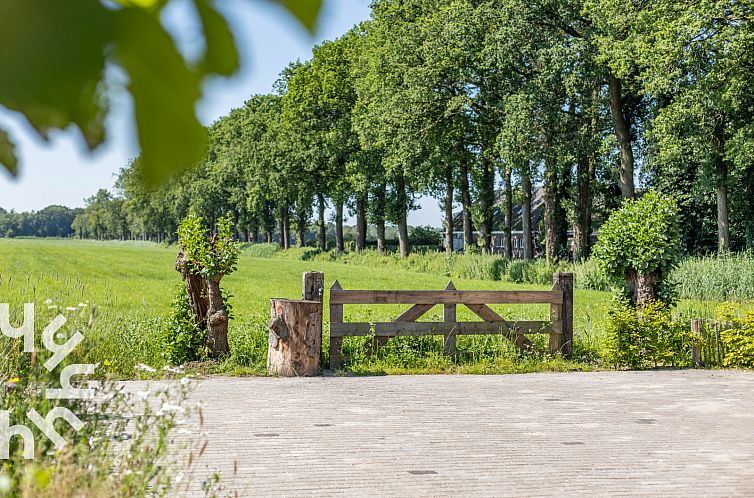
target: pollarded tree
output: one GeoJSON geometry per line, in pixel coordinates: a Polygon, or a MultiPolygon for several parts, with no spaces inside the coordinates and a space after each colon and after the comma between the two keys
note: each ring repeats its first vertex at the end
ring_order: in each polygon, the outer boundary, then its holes
{"type": "Polygon", "coordinates": [[[233,236],[233,223],[230,215],[221,218],[216,225],[216,232],[211,235],[204,226],[202,219],[195,215],[190,215],[182,221],[178,231],[178,242],[181,249],[176,259],[176,270],[180,272],[185,281],[188,297],[195,323],[200,329],[207,331],[207,346],[214,359],[230,352],[227,338],[229,317],[220,286],[221,279],[236,270],[239,251],[233,236]]]}
{"type": "Polygon", "coordinates": [[[678,207],[674,199],[654,192],[650,192],[638,199],[625,199],[620,209],[614,212],[602,226],[593,254],[600,270],[616,284],[628,284],[631,302],[639,309],[655,299],[670,300],[672,296],[667,286],[666,277],[677,263],[681,255],[681,239],[678,207]]]}

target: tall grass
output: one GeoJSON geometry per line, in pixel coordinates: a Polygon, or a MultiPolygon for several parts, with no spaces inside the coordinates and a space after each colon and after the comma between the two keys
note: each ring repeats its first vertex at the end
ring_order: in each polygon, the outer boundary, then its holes
{"type": "Polygon", "coordinates": [[[671,278],[677,283],[677,288],[681,298],[724,301],[729,300],[754,300],[754,253],[749,252],[686,258],[671,274],[671,278]]]}

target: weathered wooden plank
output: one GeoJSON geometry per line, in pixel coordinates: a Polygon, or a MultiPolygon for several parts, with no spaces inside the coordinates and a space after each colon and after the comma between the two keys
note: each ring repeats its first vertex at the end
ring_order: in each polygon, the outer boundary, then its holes
{"type": "MultiPolygon", "coordinates": [[[[497,334],[513,337],[522,334],[553,333],[554,325],[547,321],[511,321],[507,322],[377,322],[373,324],[364,322],[342,323],[330,323],[330,336],[335,338],[347,336],[365,336],[373,334],[379,337],[413,336],[432,335],[443,335],[447,336],[497,334]]],[[[556,324],[559,331],[559,324],[556,324]]]]}
{"type": "MultiPolygon", "coordinates": [[[[471,304],[466,306],[479,317],[488,322],[505,322],[505,320],[493,310],[486,305],[482,304],[471,304]]],[[[534,346],[532,342],[523,334],[519,334],[515,339],[515,345],[520,349],[530,351],[534,346]]]]}
{"type": "Polygon", "coordinates": [[[553,273],[553,290],[560,290],[563,294],[563,299],[562,303],[555,303],[551,304],[551,320],[556,321],[560,324],[560,329],[551,334],[549,341],[549,349],[552,354],[560,352],[569,359],[572,355],[573,347],[573,273],[553,273]]]}
{"type": "MultiPolygon", "coordinates": [[[[333,336],[332,331],[332,326],[338,324],[343,325],[343,304],[336,304],[330,301],[329,312],[330,325],[331,331],[329,339],[329,357],[330,369],[336,369],[340,367],[342,363],[342,337],[333,336]]],[[[337,291],[341,289],[340,283],[336,280],[331,287],[330,292],[337,291]]]]}
{"type": "Polygon", "coordinates": [[[489,304],[558,304],[563,302],[563,291],[495,291],[475,290],[469,291],[445,290],[441,291],[423,290],[340,290],[330,289],[330,302],[334,304],[489,304]]]}
{"type": "Polygon", "coordinates": [[[435,305],[429,304],[416,304],[410,308],[393,321],[398,322],[414,322],[432,308],[435,305]]]}
{"type": "MultiPolygon", "coordinates": [[[[457,341],[455,335],[445,335],[444,340],[443,355],[454,357],[457,353],[457,341]]],[[[443,321],[449,323],[455,323],[457,320],[456,314],[457,308],[455,304],[444,304],[444,314],[443,321]]],[[[455,290],[455,286],[450,280],[445,289],[446,291],[455,290]]]]}

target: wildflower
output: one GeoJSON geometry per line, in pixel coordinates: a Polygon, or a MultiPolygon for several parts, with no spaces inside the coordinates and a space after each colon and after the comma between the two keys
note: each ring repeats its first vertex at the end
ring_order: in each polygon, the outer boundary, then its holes
{"type": "Polygon", "coordinates": [[[12,488],[12,482],[9,476],[3,473],[4,474],[0,474],[0,495],[5,495],[9,494],[12,488]]]}
{"type": "Polygon", "coordinates": [[[104,360],[103,365],[106,366],[111,366],[111,362],[108,360],[104,360]]]}
{"type": "Polygon", "coordinates": [[[72,307],[70,306],[65,308],[67,309],[65,310],[70,311],[78,311],[78,308],[76,307],[72,307]]]}
{"type": "Polygon", "coordinates": [[[135,370],[140,370],[145,371],[151,373],[155,373],[157,370],[154,368],[149,366],[142,363],[140,363],[135,366],[135,370]]]}
{"type": "Polygon", "coordinates": [[[87,307],[87,303],[79,303],[78,306],[80,308],[82,308],[87,307]]]}
{"type": "Polygon", "coordinates": [[[49,298],[45,300],[45,304],[47,305],[51,305],[53,302],[53,300],[49,298]]]}
{"type": "Polygon", "coordinates": [[[160,416],[170,413],[183,413],[186,411],[182,407],[177,405],[173,405],[166,401],[157,412],[157,415],[160,416]]]}
{"type": "Polygon", "coordinates": [[[16,377],[14,377],[6,381],[9,383],[16,384],[20,382],[20,378],[16,377]]]}
{"type": "Polygon", "coordinates": [[[175,367],[165,366],[164,365],[163,370],[170,373],[178,374],[183,372],[183,368],[179,366],[180,367],[175,367]]]}
{"type": "Polygon", "coordinates": [[[181,385],[188,385],[191,381],[192,380],[188,377],[182,377],[180,381],[181,385]]]}

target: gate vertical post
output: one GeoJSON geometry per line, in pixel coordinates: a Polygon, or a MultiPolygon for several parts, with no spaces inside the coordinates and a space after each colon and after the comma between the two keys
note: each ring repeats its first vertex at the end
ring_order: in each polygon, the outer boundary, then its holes
{"type": "MultiPolygon", "coordinates": [[[[329,344],[329,353],[330,369],[336,369],[340,367],[342,362],[342,349],[343,337],[334,337],[330,333],[329,344]]],[[[330,313],[330,330],[332,330],[332,324],[343,323],[343,304],[332,304],[332,291],[335,290],[343,290],[342,289],[337,279],[333,284],[330,290],[331,292],[329,309],[330,313]]]]}
{"type": "MultiPolygon", "coordinates": [[[[443,336],[444,339],[443,354],[447,356],[455,357],[457,354],[457,336],[453,335],[443,336]]],[[[456,304],[444,304],[444,322],[456,322],[456,304]]],[[[451,280],[449,281],[445,289],[446,290],[457,290],[451,280]]]]}
{"type": "Polygon", "coordinates": [[[701,357],[700,352],[701,336],[701,332],[700,321],[697,319],[691,319],[692,342],[692,363],[695,368],[701,367],[701,357]]]}
{"type": "Polygon", "coordinates": [[[564,296],[561,304],[551,304],[551,321],[561,321],[560,334],[550,334],[549,348],[551,353],[555,353],[559,351],[567,358],[571,358],[573,353],[573,273],[557,272],[553,274],[553,285],[552,290],[560,290],[564,296]]]}
{"type": "Polygon", "coordinates": [[[302,275],[302,299],[307,300],[323,302],[324,284],[324,272],[304,272],[302,275]]]}

